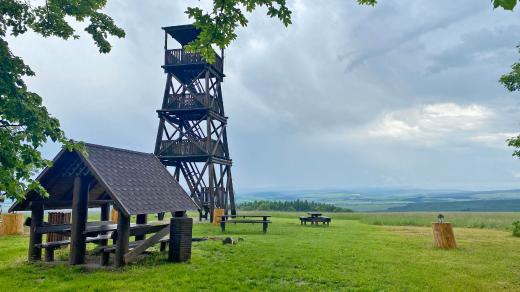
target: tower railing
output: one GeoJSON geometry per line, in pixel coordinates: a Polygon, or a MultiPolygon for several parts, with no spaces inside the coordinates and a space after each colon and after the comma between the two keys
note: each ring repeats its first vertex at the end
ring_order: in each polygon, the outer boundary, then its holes
{"type": "MultiPolygon", "coordinates": [[[[193,52],[189,52],[183,49],[166,49],[165,52],[165,65],[169,66],[182,65],[198,65],[207,64],[203,57],[198,53],[193,52]]],[[[215,62],[211,65],[220,72],[223,72],[223,64],[222,59],[219,55],[215,53],[215,62]]]]}
{"type": "Polygon", "coordinates": [[[166,107],[169,109],[190,109],[209,108],[217,112],[219,111],[219,107],[217,102],[214,98],[210,96],[206,96],[205,94],[196,95],[186,94],[170,94],[168,100],[166,107]]]}
{"type": "Polygon", "coordinates": [[[200,139],[198,140],[179,140],[169,141],[167,140],[161,141],[159,153],[156,155],[161,156],[194,156],[211,155],[211,153],[216,146],[215,156],[224,156],[224,149],[222,143],[212,139],[208,146],[207,139],[200,139]]]}

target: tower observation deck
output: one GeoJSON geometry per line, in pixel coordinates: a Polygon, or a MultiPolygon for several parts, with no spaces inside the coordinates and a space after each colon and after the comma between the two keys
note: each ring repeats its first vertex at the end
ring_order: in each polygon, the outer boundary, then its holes
{"type": "Polygon", "coordinates": [[[200,218],[213,219],[213,209],[218,208],[224,209],[226,214],[230,211],[232,215],[236,214],[231,168],[232,162],[229,152],[226,127],[228,118],[225,116],[221,85],[224,77],[223,68],[223,49],[219,54],[215,53],[215,62],[211,64],[205,61],[198,53],[189,52],[184,48],[188,43],[197,38],[200,32],[192,25],[182,25],[178,26],[162,27],[165,32],[164,53],[164,63],[163,68],[166,75],[166,82],[161,110],[157,110],[159,118],[159,124],[154,152],[164,165],[174,168],[174,176],[178,181],[183,180],[189,188],[192,198],[199,208],[200,218]],[[170,49],[167,44],[171,38],[179,44],[180,48],[170,49]]]}

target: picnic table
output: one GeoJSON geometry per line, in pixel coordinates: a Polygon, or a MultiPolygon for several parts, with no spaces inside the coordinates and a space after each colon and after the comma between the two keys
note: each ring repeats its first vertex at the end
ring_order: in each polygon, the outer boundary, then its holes
{"type": "Polygon", "coordinates": [[[268,224],[272,222],[268,219],[272,216],[268,215],[220,215],[220,223],[221,229],[224,233],[225,229],[225,225],[228,223],[235,223],[233,224],[242,223],[249,223],[253,224],[257,223],[261,223],[263,227],[263,232],[266,233],[268,228],[268,224]],[[263,218],[261,219],[253,219],[255,218],[263,218]],[[235,219],[237,218],[244,218],[242,219],[235,219]]]}
{"type": "Polygon", "coordinates": [[[300,216],[300,221],[301,225],[306,225],[307,222],[310,222],[312,226],[313,225],[315,224],[318,225],[321,221],[321,223],[329,225],[331,221],[331,218],[324,216],[323,217],[321,212],[309,212],[307,213],[311,216],[300,216]]]}

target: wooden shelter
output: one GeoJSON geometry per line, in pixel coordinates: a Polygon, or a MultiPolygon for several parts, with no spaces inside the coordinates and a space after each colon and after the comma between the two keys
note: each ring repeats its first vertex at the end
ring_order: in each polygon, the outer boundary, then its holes
{"type": "Polygon", "coordinates": [[[200,31],[192,25],[181,25],[177,26],[163,27],[165,34],[164,50],[165,54],[163,68],[166,75],[166,84],[163,97],[162,108],[158,110],[159,124],[154,152],[164,165],[174,167],[174,177],[178,180],[182,177],[190,189],[191,195],[198,207],[201,219],[209,214],[212,222],[215,208],[224,209],[227,215],[229,210],[232,215],[236,215],[234,194],[231,170],[232,162],[227,140],[227,118],[225,114],[221,86],[224,76],[223,64],[224,54],[223,49],[219,54],[215,53],[215,59],[213,64],[206,62],[200,54],[185,50],[186,45],[197,38],[200,31]],[[180,44],[180,48],[168,48],[168,39],[172,39],[180,44]]]}
{"type": "Polygon", "coordinates": [[[54,232],[70,234],[70,242],[61,242],[62,245],[70,244],[69,264],[84,264],[87,242],[95,242],[106,246],[108,240],[107,233],[115,234],[115,260],[116,267],[125,264],[125,255],[129,250],[129,236],[135,236],[137,240],[143,240],[146,234],[169,229],[169,224],[155,225],[147,224],[146,215],[164,212],[181,212],[198,209],[191,199],[155,155],[87,143],[85,152],[63,150],[55,157],[53,166],[45,169],[37,178],[50,195],[43,199],[38,193],[32,192],[27,195],[25,200],[15,203],[9,211],[31,210],[29,253],[29,260],[40,260],[44,246],[47,252],[46,258],[51,261],[53,257],[52,250],[56,245],[42,244],[42,235],[54,232]],[[44,211],[53,209],[72,209],[72,221],[70,225],[50,225],[44,222],[44,211]],[[87,222],[88,207],[101,207],[101,217],[99,222],[87,222]],[[118,223],[109,221],[110,205],[119,211],[118,223]],[[136,214],[136,224],[131,226],[129,218],[136,214]]]}

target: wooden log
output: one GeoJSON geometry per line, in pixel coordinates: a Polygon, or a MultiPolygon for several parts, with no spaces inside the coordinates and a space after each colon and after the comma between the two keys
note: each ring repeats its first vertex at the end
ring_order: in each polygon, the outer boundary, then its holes
{"type": "Polygon", "coordinates": [[[114,263],[116,267],[121,267],[125,265],[124,256],[128,251],[129,247],[129,241],[130,231],[129,233],[130,225],[130,216],[126,216],[124,213],[119,213],[118,218],[117,231],[118,237],[116,243],[116,249],[114,263]]]}
{"type": "Polygon", "coordinates": [[[41,260],[41,248],[35,245],[42,243],[42,234],[37,234],[35,229],[39,227],[43,224],[44,210],[42,202],[33,202],[31,205],[31,224],[30,229],[29,248],[28,255],[29,261],[37,261],[41,260]]]}
{"type": "Polygon", "coordinates": [[[452,225],[451,223],[445,222],[441,223],[436,222],[432,223],[433,235],[433,244],[435,248],[440,248],[449,249],[456,248],[456,243],[452,225]]]}
{"type": "Polygon", "coordinates": [[[72,221],[71,224],[71,239],[69,259],[69,265],[85,264],[86,246],[86,236],[83,234],[86,228],[88,208],[88,199],[89,185],[86,177],[81,177],[77,176],[74,180],[73,189],[72,221]]]}
{"type": "Polygon", "coordinates": [[[24,217],[23,214],[12,213],[8,214],[2,214],[1,216],[0,235],[23,235],[24,231],[24,227],[23,225],[24,221],[24,217]]]}

